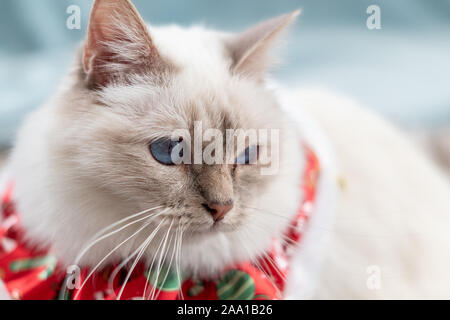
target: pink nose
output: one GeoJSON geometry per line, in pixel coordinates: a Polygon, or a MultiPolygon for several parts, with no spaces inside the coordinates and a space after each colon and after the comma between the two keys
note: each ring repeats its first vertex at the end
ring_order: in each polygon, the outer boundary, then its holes
{"type": "Polygon", "coordinates": [[[209,204],[203,204],[203,205],[207,211],[211,214],[215,222],[219,222],[219,221],[223,220],[227,213],[233,208],[233,204],[231,203],[224,204],[218,203],[211,203],[209,204]]]}

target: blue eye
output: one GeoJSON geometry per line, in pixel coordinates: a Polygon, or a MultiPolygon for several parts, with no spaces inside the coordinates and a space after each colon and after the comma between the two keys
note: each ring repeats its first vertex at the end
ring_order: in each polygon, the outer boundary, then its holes
{"type": "Polygon", "coordinates": [[[242,165],[256,164],[258,159],[259,153],[259,146],[250,146],[242,153],[236,158],[235,163],[235,164],[242,165]]]}
{"type": "MultiPolygon", "coordinates": [[[[155,141],[150,144],[150,149],[151,153],[155,160],[164,165],[173,165],[175,164],[172,158],[173,149],[182,142],[182,138],[178,141],[173,141],[169,139],[160,139],[155,141]]],[[[182,158],[183,156],[183,149],[182,147],[179,153],[179,157],[182,158]]]]}

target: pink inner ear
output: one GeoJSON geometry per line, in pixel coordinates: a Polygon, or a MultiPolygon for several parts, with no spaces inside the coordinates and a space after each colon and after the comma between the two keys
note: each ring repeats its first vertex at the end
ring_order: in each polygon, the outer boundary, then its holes
{"type": "Polygon", "coordinates": [[[106,67],[104,65],[109,63],[113,63],[114,59],[112,54],[105,50],[101,51],[101,49],[94,52],[89,48],[85,45],[84,66],[85,73],[89,75],[90,81],[96,87],[103,87],[107,85],[113,79],[113,74],[108,72],[106,67]]]}
{"type": "Polygon", "coordinates": [[[162,61],[157,50],[154,46],[146,26],[144,22],[134,7],[129,0],[96,0],[91,15],[87,39],[84,50],[83,65],[85,71],[88,76],[90,82],[95,86],[104,86],[113,80],[119,77],[125,77],[127,73],[142,71],[144,65],[148,70],[152,65],[160,67],[162,61]]]}

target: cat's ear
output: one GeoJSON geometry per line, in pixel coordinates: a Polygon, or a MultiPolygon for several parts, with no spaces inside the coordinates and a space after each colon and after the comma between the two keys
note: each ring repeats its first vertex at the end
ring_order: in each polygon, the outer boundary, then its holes
{"type": "Polygon", "coordinates": [[[90,19],[87,38],[85,43],[83,59],[83,67],[89,83],[92,87],[102,87],[113,81],[121,80],[129,75],[144,72],[159,72],[166,67],[166,63],[161,57],[153,42],[146,25],[134,6],[129,0],[95,0],[90,19]]]}
{"type": "Polygon", "coordinates": [[[265,72],[271,63],[270,51],[277,39],[279,39],[284,30],[293,22],[300,13],[300,10],[277,17],[262,23],[250,29],[227,40],[227,47],[233,59],[232,72],[238,74],[242,74],[260,79],[263,79],[265,72]]]}

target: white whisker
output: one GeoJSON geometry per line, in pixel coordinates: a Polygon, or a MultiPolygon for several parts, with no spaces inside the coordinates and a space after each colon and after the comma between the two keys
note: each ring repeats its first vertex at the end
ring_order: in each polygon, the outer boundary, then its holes
{"type": "Polygon", "coordinates": [[[185,229],[180,225],[179,228],[180,231],[179,236],[177,240],[177,246],[176,265],[176,269],[178,281],[180,288],[179,290],[181,295],[181,300],[184,300],[184,297],[182,289],[182,284],[181,265],[181,249],[182,243],[183,233],[185,229]]]}
{"type": "Polygon", "coordinates": [[[170,209],[166,209],[158,214],[157,216],[151,217],[149,221],[148,221],[140,228],[134,233],[118,245],[105,256],[101,260],[90,272],[86,279],[84,281],[77,294],[78,295],[81,291],[81,290],[89,279],[93,274],[101,265],[101,264],[125,243],[135,236],[148,226],[156,217],[168,211],[170,209]]]}
{"type": "MultiPolygon", "coordinates": [[[[274,288],[276,289],[277,293],[277,294],[281,296],[281,292],[277,285],[274,283],[272,274],[270,275],[266,272],[259,262],[258,259],[252,259],[252,262],[255,266],[257,268],[264,274],[271,283],[274,288]]],[[[242,239],[238,232],[238,237],[240,237],[243,241],[242,240],[242,245],[249,255],[250,255],[250,252],[245,244],[246,242],[247,244],[246,239],[242,239]]],[[[250,239],[248,232],[244,232],[248,239],[249,237],[250,239]]],[[[270,267],[269,269],[266,263],[266,268],[269,272],[270,271],[270,267]]],[[[265,264],[264,260],[263,261],[265,264]]]]}
{"type": "MultiPolygon", "coordinates": [[[[144,243],[143,243],[130,255],[125,259],[114,269],[109,278],[109,287],[111,291],[114,291],[113,284],[115,278],[120,271],[133,257],[137,255],[140,250],[144,245],[144,243]]],[[[157,228],[155,228],[152,232],[149,237],[156,234],[156,233],[159,229],[158,227],[160,226],[163,221],[160,222],[160,223],[157,228]]]]}
{"type": "Polygon", "coordinates": [[[138,255],[129,271],[117,296],[117,300],[120,300],[127,283],[133,271],[143,254],[145,250],[148,246],[165,221],[166,221],[167,217],[161,221],[152,233],[136,251],[131,255],[135,256],[138,252],[138,255]]]}
{"type": "Polygon", "coordinates": [[[292,217],[287,217],[274,212],[259,208],[246,206],[242,205],[243,208],[248,209],[260,211],[271,215],[277,217],[290,221],[292,220],[292,217]]]}
{"type": "MultiPolygon", "coordinates": [[[[148,276],[149,278],[153,269],[153,266],[156,260],[157,255],[160,250],[162,245],[163,245],[165,237],[162,237],[162,238],[157,248],[153,257],[152,262],[149,267],[147,272],[148,276]]],[[[145,298],[148,287],[149,281],[150,280],[148,277],[146,284],[144,288],[144,291],[142,299],[144,300],[145,298]]]]}
{"type": "MultiPolygon", "coordinates": [[[[301,242],[297,242],[290,238],[285,234],[284,233],[280,235],[280,239],[284,244],[297,247],[297,248],[301,248],[302,247],[302,243],[301,242]]],[[[255,223],[252,225],[267,233],[271,233],[271,226],[266,225],[261,222],[261,225],[255,223]]]]}
{"type": "Polygon", "coordinates": [[[143,218],[136,220],[112,232],[105,235],[101,236],[104,232],[108,231],[124,222],[128,221],[132,219],[140,216],[149,212],[164,207],[160,206],[158,207],[152,208],[133,215],[117,222],[103,229],[95,234],[87,243],[91,243],[86,246],[80,254],[76,257],[75,262],[75,266],[79,263],[82,257],[94,246],[98,243],[107,238],[127,228],[128,227],[146,219],[152,216],[153,214],[148,215],[143,218]]]}
{"type": "Polygon", "coordinates": [[[270,264],[275,270],[284,282],[286,282],[286,278],[285,277],[279,269],[278,267],[271,257],[266,253],[264,255],[265,259],[266,257],[265,261],[268,261],[270,264]]]}
{"type": "MultiPolygon", "coordinates": [[[[270,256],[266,253],[263,254],[263,255],[266,259],[263,261],[268,261],[278,274],[283,280],[284,281],[286,281],[284,276],[276,265],[276,264],[270,256]]],[[[256,224],[253,224],[258,227],[263,231],[267,231],[262,227],[256,224]]],[[[250,237],[248,237],[250,242],[251,240],[252,242],[252,238],[250,237]]],[[[281,239],[284,241],[285,241],[283,238],[281,239]]],[[[267,269],[270,270],[270,268],[267,269]]],[[[266,266],[267,268],[267,265],[266,266]]]]}
{"type": "Polygon", "coordinates": [[[164,257],[164,261],[167,255],[166,247],[169,234],[174,222],[173,218],[170,226],[164,238],[164,243],[162,248],[161,249],[160,257],[158,261],[157,274],[154,286],[152,289],[151,294],[151,300],[153,300],[155,293],[157,289],[157,285],[159,280],[160,273],[163,266],[163,255],[164,257]]]}
{"type": "MultiPolygon", "coordinates": [[[[164,285],[168,277],[170,272],[171,272],[172,264],[175,254],[175,240],[174,243],[174,247],[172,251],[172,253],[169,264],[167,268],[165,276],[162,282],[164,285]]],[[[169,242],[169,245],[168,247],[169,249],[172,242],[172,238],[173,240],[174,236],[172,236],[169,242]]],[[[161,292],[160,290],[154,299],[155,300],[157,300],[161,292]]],[[[165,256],[164,260],[164,262],[166,258],[165,256]]]]}
{"type": "Polygon", "coordinates": [[[94,239],[95,238],[99,236],[103,233],[107,231],[124,222],[128,221],[132,219],[140,216],[154,210],[164,208],[164,206],[158,206],[148,209],[144,210],[140,212],[127,217],[116,222],[108,226],[96,233],[96,235],[94,235],[94,239]]]}

